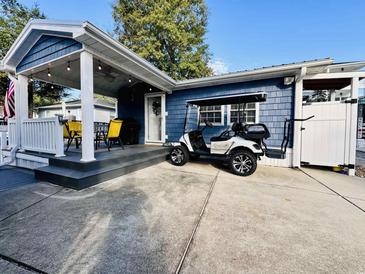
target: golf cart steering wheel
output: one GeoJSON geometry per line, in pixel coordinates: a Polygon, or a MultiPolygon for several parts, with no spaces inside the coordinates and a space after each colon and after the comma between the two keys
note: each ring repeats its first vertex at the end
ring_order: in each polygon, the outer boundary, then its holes
{"type": "Polygon", "coordinates": [[[207,127],[212,128],[213,126],[212,122],[211,122],[206,119],[205,118],[204,122],[207,127]]]}

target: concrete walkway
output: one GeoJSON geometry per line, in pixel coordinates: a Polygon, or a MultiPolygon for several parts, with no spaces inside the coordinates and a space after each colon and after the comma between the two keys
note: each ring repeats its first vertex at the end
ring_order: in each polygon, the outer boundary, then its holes
{"type": "Polygon", "coordinates": [[[33,171],[28,170],[11,166],[4,166],[0,167],[0,192],[8,190],[22,186],[34,183],[36,182],[33,171]]]}
{"type": "Polygon", "coordinates": [[[33,271],[43,271],[49,273],[173,273],[182,261],[181,273],[234,273],[331,272],[344,273],[365,272],[365,263],[363,259],[365,252],[365,215],[363,211],[365,192],[365,181],[318,170],[296,170],[281,168],[259,167],[255,174],[247,178],[238,177],[208,164],[190,163],[182,167],[175,167],[166,162],[161,164],[127,175],[79,192],[44,183],[39,183],[0,193],[0,273],[28,273],[30,266],[33,271]],[[184,258],[183,255],[197,221],[201,221],[184,258]],[[212,185],[214,187],[202,217],[198,217],[212,185]]]}

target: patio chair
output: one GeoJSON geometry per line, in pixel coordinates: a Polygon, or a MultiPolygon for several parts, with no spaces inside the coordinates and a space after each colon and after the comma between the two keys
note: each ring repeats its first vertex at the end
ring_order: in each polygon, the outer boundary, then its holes
{"type": "Polygon", "coordinates": [[[123,150],[124,150],[124,146],[122,140],[120,136],[121,128],[122,128],[123,120],[112,120],[109,122],[108,131],[106,136],[106,140],[108,145],[108,150],[109,152],[112,145],[112,142],[119,141],[119,143],[123,150]]]}
{"type": "Polygon", "coordinates": [[[81,144],[82,138],[82,126],[81,122],[75,121],[69,121],[64,124],[63,131],[64,139],[67,139],[67,143],[66,152],[67,152],[73,140],[75,140],[76,144],[76,148],[78,149],[80,144],[81,144]]]}

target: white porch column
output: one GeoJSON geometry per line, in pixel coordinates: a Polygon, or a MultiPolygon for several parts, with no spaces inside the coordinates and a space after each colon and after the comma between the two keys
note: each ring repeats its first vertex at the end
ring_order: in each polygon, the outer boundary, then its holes
{"type": "Polygon", "coordinates": [[[18,75],[18,78],[10,77],[11,80],[14,81],[15,89],[14,93],[15,92],[14,96],[15,100],[15,108],[16,130],[16,144],[20,149],[21,147],[21,140],[22,122],[23,120],[28,118],[28,110],[29,112],[28,105],[28,77],[27,77],[23,75],[18,75]]]}
{"type": "Polygon", "coordinates": [[[348,164],[350,165],[349,169],[349,173],[350,177],[355,175],[355,170],[354,166],[356,161],[356,147],[357,133],[358,105],[357,100],[358,100],[359,78],[357,77],[353,77],[351,83],[351,100],[352,98],[351,109],[350,127],[349,142],[350,142],[349,147],[350,151],[349,152],[349,159],[348,164]]]}
{"type": "Polygon", "coordinates": [[[94,106],[93,97],[94,93],[93,70],[93,56],[89,52],[83,51],[80,55],[80,68],[81,90],[81,102],[82,124],[82,156],[81,161],[86,162],[95,160],[94,155],[94,106]]]}
{"type": "Polygon", "coordinates": [[[118,118],[118,98],[116,98],[115,105],[115,118],[118,118]]]}
{"type": "MultiPolygon", "coordinates": [[[[301,136],[301,130],[302,122],[297,121],[296,123],[294,120],[293,125],[294,123],[293,130],[293,153],[292,166],[300,168],[301,154],[301,147],[302,143],[301,136]]],[[[302,101],[303,93],[303,77],[305,73],[305,72],[302,71],[300,76],[296,77],[297,78],[295,84],[295,96],[294,115],[294,119],[302,119],[302,111],[303,99],[302,101]]]]}

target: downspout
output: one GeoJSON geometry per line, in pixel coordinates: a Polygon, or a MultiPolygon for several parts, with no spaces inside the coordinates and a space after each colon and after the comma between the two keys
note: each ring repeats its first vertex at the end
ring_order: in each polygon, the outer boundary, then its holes
{"type": "MultiPolygon", "coordinates": [[[[302,119],[303,92],[303,80],[307,73],[307,67],[301,67],[300,72],[296,75],[295,84],[295,92],[294,119],[302,119]]],[[[293,140],[293,145],[292,166],[300,169],[301,163],[301,150],[302,144],[301,133],[302,121],[294,121],[293,140]]]]}

